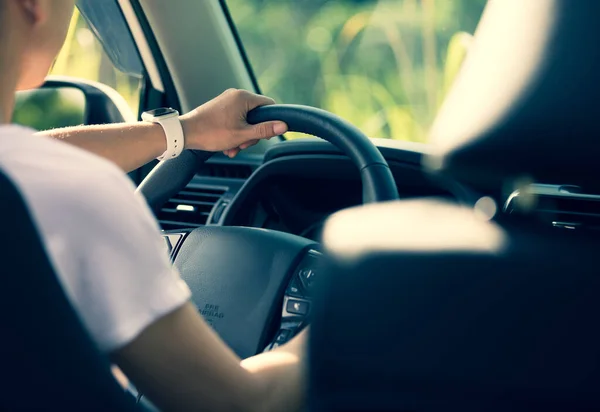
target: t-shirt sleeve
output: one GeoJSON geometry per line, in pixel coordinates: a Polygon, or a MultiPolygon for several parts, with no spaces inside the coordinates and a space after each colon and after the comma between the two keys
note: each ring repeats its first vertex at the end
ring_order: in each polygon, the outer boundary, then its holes
{"type": "Polygon", "coordinates": [[[33,211],[62,284],[87,329],[102,351],[111,352],[129,343],[147,327],[158,319],[181,306],[190,299],[190,290],[172,266],[157,223],[144,199],[135,193],[133,184],[116,168],[103,173],[92,173],[83,171],[70,182],[54,183],[49,182],[49,189],[29,187],[29,204],[33,206],[33,211]]]}

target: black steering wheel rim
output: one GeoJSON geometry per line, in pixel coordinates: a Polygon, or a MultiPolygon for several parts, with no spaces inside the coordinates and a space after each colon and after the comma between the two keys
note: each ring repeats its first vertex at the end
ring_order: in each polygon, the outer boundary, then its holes
{"type": "Polygon", "coordinates": [[[370,203],[397,200],[398,194],[396,185],[388,164],[372,141],[355,126],[343,119],[327,111],[308,106],[296,105],[272,105],[259,107],[249,112],[247,116],[247,121],[252,124],[278,120],[287,123],[289,131],[303,133],[319,137],[332,143],[351,159],[360,171],[363,189],[363,203],[370,203]]]}

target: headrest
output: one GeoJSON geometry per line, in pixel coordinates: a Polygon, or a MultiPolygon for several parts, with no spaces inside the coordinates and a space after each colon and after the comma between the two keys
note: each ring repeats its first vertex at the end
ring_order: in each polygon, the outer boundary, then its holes
{"type": "Polygon", "coordinates": [[[431,168],[478,188],[497,189],[508,181],[522,178],[539,182],[596,185],[600,172],[600,48],[598,41],[600,37],[600,0],[538,0],[534,1],[512,0],[490,0],[475,36],[475,40],[462,69],[434,124],[431,136],[434,154],[424,160],[431,168]]]}
{"type": "Polygon", "coordinates": [[[600,306],[600,282],[597,275],[599,241],[577,231],[561,231],[513,220],[504,224],[488,220],[480,211],[446,202],[427,199],[373,204],[338,212],[328,219],[323,232],[323,244],[327,251],[326,276],[319,278],[315,292],[309,347],[309,389],[312,411],[565,411],[600,411],[600,371],[597,361],[600,357],[600,332],[595,325],[600,306]]]}

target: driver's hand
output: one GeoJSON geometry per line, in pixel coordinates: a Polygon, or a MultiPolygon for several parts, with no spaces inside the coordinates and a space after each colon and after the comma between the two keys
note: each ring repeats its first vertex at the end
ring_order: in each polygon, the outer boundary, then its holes
{"type": "Polygon", "coordinates": [[[259,106],[275,104],[273,99],[255,94],[244,90],[229,89],[217,97],[192,111],[181,116],[182,125],[184,130],[186,142],[186,148],[213,152],[222,151],[229,157],[233,157],[243,150],[257,143],[261,139],[268,139],[286,132],[288,127],[285,123],[277,121],[251,125],[247,123],[246,116],[249,111],[259,106]]]}

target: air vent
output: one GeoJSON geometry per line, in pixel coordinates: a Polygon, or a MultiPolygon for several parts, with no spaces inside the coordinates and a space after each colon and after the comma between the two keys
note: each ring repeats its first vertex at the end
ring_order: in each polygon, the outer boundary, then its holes
{"type": "Polygon", "coordinates": [[[234,179],[242,179],[244,180],[250,177],[253,172],[253,168],[251,166],[239,164],[204,163],[198,173],[201,176],[234,179]]]}
{"type": "Polygon", "coordinates": [[[206,188],[188,187],[172,198],[164,205],[159,214],[158,219],[164,231],[169,230],[200,227],[205,225],[212,210],[215,205],[225,192],[225,190],[220,188],[206,188]]]}
{"type": "Polygon", "coordinates": [[[590,230],[600,230],[600,199],[591,199],[543,196],[539,198],[535,208],[535,212],[543,221],[551,223],[553,226],[568,229],[575,229],[584,228],[590,230]]]}
{"type": "Polygon", "coordinates": [[[578,230],[584,229],[596,231],[600,230],[600,196],[582,193],[578,190],[565,190],[563,186],[541,185],[532,185],[526,191],[529,195],[523,195],[517,192],[512,195],[508,201],[505,209],[506,213],[519,213],[523,212],[531,214],[544,223],[561,229],[578,230]]]}

